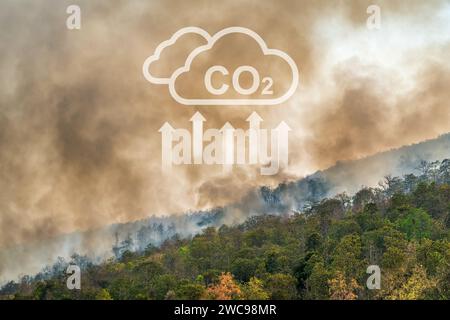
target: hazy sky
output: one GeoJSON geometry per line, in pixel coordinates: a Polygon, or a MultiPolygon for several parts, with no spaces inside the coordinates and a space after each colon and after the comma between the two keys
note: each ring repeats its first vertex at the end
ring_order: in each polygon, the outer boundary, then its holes
{"type": "MultiPolygon", "coordinates": [[[[435,137],[450,130],[450,1],[266,1],[262,0],[202,1],[76,1],[81,8],[82,30],[67,30],[66,25],[66,7],[75,1],[2,0],[0,6],[0,168],[0,248],[64,233],[138,219],[154,214],[158,215],[224,204],[239,198],[251,187],[295,178],[331,166],[338,160],[355,159],[389,149],[435,137]],[[250,28],[263,37],[269,47],[285,51],[294,59],[300,70],[300,86],[292,98],[280,106],[250,107],[187,107],[174,102],[165,87],[149,84],[141,74],[142,64],[158,45],[179,29],[188,26],[200,26],[212,34],[226,27],[239,26],[250,28]],[[169,174],[161,174],[161,136],[157,131],[166,120],[176,127],[190,128],[189,120],[197,110],[207,118],[206,127],[221,128],[227,120],[237,127],[246,128],[245,119],[255,110],[263,117],[265,128],[272,128],[284,119],[291,128],[289,169],[275,176],[261,177],[256,167],[237,167],[231,175],[223,176],[221,167],[201,166],[178,166],[169,174]],[[381,30],[369,30],[366,26],[367,8],[372,3],[381,7],[381,30]]],[[[236,59],[245,57],[241,47],[228,48],[236,59]]],[[[176,54],[167,60],[167,65],[176,60],[176,54]]],[[[190,90],[198,90],[194,82],[190,90]]]]}

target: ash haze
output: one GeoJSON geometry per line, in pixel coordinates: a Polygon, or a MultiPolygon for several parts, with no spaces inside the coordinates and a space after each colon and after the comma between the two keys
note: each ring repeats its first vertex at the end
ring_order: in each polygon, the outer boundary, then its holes
{"type": "MultiPolygon", "coordinates": [[[[299,178],[340,161],[355,159],[432,138],[450,131],[450,1],[311,1],[266,1],[262,0],[198,1],[184,0],[136,1],[76,1],[81,9],[82,22],[80,30],[68,30],[66,8],[74,1],[24,0],[3,0],[0,4],[0,191],[0,249],[29,244],[62,234],[160,215],[214,207],[236,201],[251,188],[299,178]],[[263,37],[269,47],[285,51],[294,59],[300,69],[300,85],[293,97],[282,105],[269,107],[185,107],[174,102],[166,88],[149,84],[141,74],[142,63],[158,45],[179,29],[188,26],[199,26],[211,34],[230,26],[242,26],[253,30],[263,37]],[[284,120],[293,129],[290,135],[290,166],[286,171],[270,177],[259,175],[256,167],[238,167],[231,176],[223,176],[221,167],[197,166],[176,166],[169,175],[161,173],[161,137],[158,130],[166,120],[176,127],[188,127],[194,111],[200,111],[208,120],[208,126],[218,128],[228,121],[236,127],[245,128],[245,119],[255,110],[266,120],[263,126],[272,127],[284,120]],[[370,30],[366,27],[367,7],[375,3],[381,7],[381,30],[370,30]]],[[[184,54],[182,47],[166,61],[167,66],[184,54]]],[[[199,90],[194,83],[189,90],[199,90]]]]}

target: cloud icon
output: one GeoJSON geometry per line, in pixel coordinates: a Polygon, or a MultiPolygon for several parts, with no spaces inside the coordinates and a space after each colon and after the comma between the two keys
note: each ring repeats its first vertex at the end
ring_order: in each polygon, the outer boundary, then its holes
{"type": "MultiPolygon", "coordinates": [[[[268,48],[264,40],[255,32],[249,29],[241,27],[232,27],[224,29],[211,36],[203,29],[195,27],[188,27],[179,30],[168,40],[161,43],[156,49],[154,54],[146,59],[143,66],[144,77],[151,83],[168,85],[171,96],[179,103],[185,105],[275,105],[283,102],[290,98],[298,87],[299,79],[298,69],[293,59],[287,54],[280,50],[268,48]],[[224,44],[230,35],[239,35],[246,42],[255,42],[261,55],[268,61],[260,66],[271,66],[273,61],[268,58],[276,59],[278,63],[283,63],[285,67],[279,69],[288,72],[289,84],[282,86],[273,86],[281,91],[276,96],[271,88],[274,82],[270,72],[260,73],[261,68],[256,68],[250,64],[258,59],[253,57],[245,63],[236,66],[234,70],[217,63],[220,57],[214,55],[207,60],[207,70],[203,74],[203,68],[196,70],[202,73],[202,79],[193,77],[187,82],[193,82],[198,87],[207,89],[209,97],[190,97],[177,89],[177,84],[181,78],[187,77],[195,68],[195,61],[200,57],[212,52],[213,55],[215,47],[220,47],[220,55],[232,46],[235,51],[241,47],[234,45],[220,46],[220,43],[224,44]],[[188,56],[183,66],[175,70],[170,77],[155,77],[149,70],[152,64],[159,60],[162,51],[173,44],[182,36],[189,33],[197,34],[203,37],[207,43],[195,48],[188,56]],[[221,78],[224,83],[225,75],[229,81],[232,77],[232,83],[218,85],[212,85],[213,78],[221,78]],[[247,79],[251,86],[241,86],[241,78],[247,79]],[[231,97],[226,95],[231,92],[231,97]],[[248,80],[250,74],[252,80],[248,80]]],[[[238,54],[234,53],[233,58],[238,60],[244,56],[242,53],[238,54]]],[[[190,93],[197,94],[198,90],[189,90],[190,93]]]]}
{"type": "Polygon", "coordinates": [[[153,66],[160,60],[161,56],[166,49],[174,45],[185,37],[189,35],[196,35],[202,37],[207,44],[211,37],[207,32],[200,28],[196,27],[187,27],[179,30],[168,40],[162,42],[156,49],[153,55],[146,59],[143,65],[143,73],[145,78],[150,82],[156,84],[169,84],[170,78],[173,72],[165,76],[153,75],[150,71],[151,66],[153,66]]]}

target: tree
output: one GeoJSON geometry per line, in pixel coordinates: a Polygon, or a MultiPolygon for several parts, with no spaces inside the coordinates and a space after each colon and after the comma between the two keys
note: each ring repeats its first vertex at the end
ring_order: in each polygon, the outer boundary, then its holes
{"type": "Polygon", "coordinates": [[[422,239],[419,244],[417,248],[417,260],[426,270],[428,275],[433,276],[440,275],[443,271],[448,269],[448,267],[450,260],[450,243],[446,240],[439,240],[435,241],[428,239],[422,239]]]}
{"type": "Polygon", "coordinates": [[[183,281],[178,287],[175,292],[175,297],[179,299],[192,300],[196,300],[200,299],[205,296],[205,291],[206,289],[202,284],[198,283],[192,283],[187,281],[183,281]]]}
{"type": "Polygon", "coordinates": [[[95,298],[97,300],[112,300],[112,298],[108,290],[103,288],[97,294],[95,298]]]}
{"type": "Polygon", "coordinates": [[[150,284],[150,288],[151,296],[155,298],[156,299],[161,300],[165,298],[168,292],[169,291],[176,286],[177,282],[177,278],[173,275],[169,274],[166,274],[155,277],[150,284]]]}
{"type": "Polygon", "coordinates": [[[294,299],[297,297],[296,284],[296,279],[292,275],[286,274],[276,273],[278,274],[270,274],[265,281],[265,286],[270,294],[271,299],[278,300],[285,300],[294,299]]]}
{"type": "Polygon", "coordinates": [[[216,300],[236,300],[241,298],[242,293],[240,287],[236,283],[231,273],[227,272],[228,273],[222,273],[219,278],[219,282],[215,285],[210,286],[207,290],[207,293],[210,298],[216,300]]]}
{"type": "Polygon", "coordinates": [[[242,290],[243,292],[243,298],[249,300],[266,300],[270,298],[269,293],[265,291],[262,280],[259,279],[255,277],[252,277],[249,282],[244,285],[242,290]]]}
{"type": "Polygon", "coordinates": [[[420,299],[425,292],[435,286],[436,282],[431,280],[427,278],[426,272],[422,266],[415,266],[412,272],[412,274],[402,286],[396,290],[390,295],[386,298],[397,300],[415,300],[420,299]]]}
{"type": "Polygon", "coordinates": [[[231,267],[232,274],[235,275],[237,280],[244,282],[248,282],[252,276],[253,275],[255,274],[255,270],[257,269],[257,261],[254,259],[237,258],[232,264],[231,267]]]}
{"type": "Polygon", "coordinates": [[[325,266],[324,261],[320,261],[315,263],[312,269],[311,274],[307,281],[307,286],[306,299],[312,299],[317,300],[328,299],[329,292],[328,281],[330,277],[330,273],[325,266]]]}
{"type": "Polygon", "coordinates": [[[353,196],[353,210],[356,211],[361,211],[366,205],[367,204],[375,201],[375,197],[373,189],[369,188],[364,188],[359,191],[353,196]]]}
{"type": "Polygon", "coordinates": [[[365,271],[364,267],[366,264],[362,257],[361,245],[361,241],[360,236],[356,234],[348,235],[343,237],[337,246],[333,255],[333,261],[332,263],[333,269],[339,271],[343,273],[345,277],[352,278],[359,278],[365,271]]]}
{"type": "Polygon", "coordinates": [[[313,251],[319,249],[320,246],[322,241],[322,238],[320,234],[316,232],[314,232],[307,237],[306,243],[306,247],[307,251],[313,251]]]}
{"type": "Polygon", "coordinates": [[[356,300],[358,297],[356,291],[361,289],[361,287],[354,278],[348,279],[344,277],[343,273],[338,271],[335,277],[328,281],[330,295],[330,299],[335,300],[356,300]]]}
{"type": "Polygon", "coordinates": [[[305,290],[306,292],[307,286],[307,279],[310,277],[312,270],[314,258],[315,257],[313,252],[308,252],[305,257],[301,258],[298,262],[294,268],[293,273],[297,281],[297,289],[300,294],[303,294],[305,290]]]}
{"type": "Polygon", "coordinates": [[[433,229],[433,223],[432,219],[424,210],[412,208],[408,210],[405,216],[399,219],[397,223],[401,231],[407,235],[408,239],[415,239],[428,238],[431,236],[433,229]]]}

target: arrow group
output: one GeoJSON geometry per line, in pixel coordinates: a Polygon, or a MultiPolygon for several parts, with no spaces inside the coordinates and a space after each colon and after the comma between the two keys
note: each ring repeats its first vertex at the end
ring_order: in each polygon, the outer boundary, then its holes
{"type": "Polygon", "coordinates": [[[242,164],[246,163],[251,165],[258,164],[262,165],[260,171],[262,175],[273,175],[279,172],[279,168],[286,168],[288,164],[288,134],[291,129],[283,120],[276,128],[270,130],[270,140],[268,129],[261,129],[262,118],[254,111],[246,120],[249,124],[248,130],[236,129],[229,122],[225,123],[221,129],[208,129],[204,131],[203,123],[207,121],[200,112],[196,112],[190,120],[192,124],[192,135],[186,128],[174,129],[167,121],[159,130],[162,136],[162,168],[169,169],[174,164],[220,164],[224,166],[224,171],[229,172],[234,164],[242,164]],[[204,149],[204,140],[209,142],[204,149]],[[248,151],[246,147],[246,141],[248,141],[248,151]]]}

